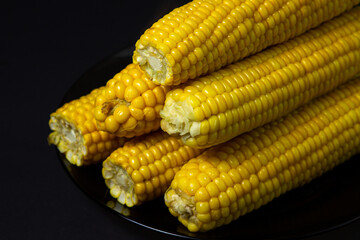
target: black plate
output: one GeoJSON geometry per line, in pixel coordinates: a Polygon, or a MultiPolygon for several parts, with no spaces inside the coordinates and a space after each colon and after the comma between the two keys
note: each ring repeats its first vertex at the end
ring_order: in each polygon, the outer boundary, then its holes
{"type": "MultiPolygon", "coordinates": [[[[168,211],[161,198],[130,209],[118,203],[110,196],[101,174],[101,164],[87,167],[77,167],[72,165],[58,152],[59,158],[76,185],[95,201],[109,208],[120,217],[144,227],[168,234],[193,239],[219,239],[239,237],[243,239],[287,239],[309,237],[327,231],[331,231],[360,219],[360,177],[358,173],[360,166],[360,156],[358,155],[307,185],[289,192],[257,210],[244,216],[228,225],[205,233],[191,233],[174,218],[168,211]]],[[[85,73],[71,88],[64,97],[63,103],[79,97],[86,94],[95,88],[103,85],[114,75],[131,62],[132,49],[126,49],[104,60],[85,73]]]]}

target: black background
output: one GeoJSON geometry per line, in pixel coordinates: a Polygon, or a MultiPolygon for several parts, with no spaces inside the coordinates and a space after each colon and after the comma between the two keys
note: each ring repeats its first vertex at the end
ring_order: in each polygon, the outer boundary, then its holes
{"type": "MultiPolygon", "coordinates": [[[[173,8],[187,1],[172,1],[168,0],[146,1],[99,0],[79,1],[34,0],[32,1],[12,1],[0,3],[0,43],[1,115],[1,138],[0,209],[0,239],[137,239],[156,238],[169,239],[169,236],[154,232],[120,219],[117,215],[96,203],[82,192],[65,172],[56,154],[55,147],[47,145],[49,114],[59,106],[64,96],[78,78],[95,64],[106,57],[134,44],[143,31],[157,19],[173,8]]],[[[359,239],[360,231],[360,220],[338,229],[308,239],[359,239]]]]}

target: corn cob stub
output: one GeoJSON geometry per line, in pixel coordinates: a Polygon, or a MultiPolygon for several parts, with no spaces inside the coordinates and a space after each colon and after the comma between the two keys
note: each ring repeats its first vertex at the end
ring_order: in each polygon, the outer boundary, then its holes
{"type": "Polygon", "coordinates": [[[163,86],[158,86],[148,79],[142,70],[135,64],[130,64],[108,81],[105,88],[96,100],[95,116],[99,129],[112,133],[118,136],[130,138],[151,132],[160,128],[160,117],[159,112],[163,107],[165,101],[165,97],[170,88],[163,86]]]}
{"type": "Polygon", "coordinates": [[[185,163],[190,159],[199,155],[204,150],[195,149],[188,146],[184,146],[179,139],[173,137],[160,130],[153,133],[135,138],[125,143],[123,147],[116,150],[103,162],[103,168],[102,173],[106,184],[110,190],[110,194],[122,204],[131,207],[153,199],[162,195],[169,186],[175,174],[181,167],[185,163]]]}
{"type": "Polygon", "coordinates": [[[349,158],[360,151],[360,78],[346,84],[333,92],[314,101],[284,118],[244,134],[224,144],[219,145],[206,151],[201,155],[191,160],[176,174],[170,187],[165,194],[165,202],[171,213],[192,232],[210,230],[230,222],[251,211],[256,209],[282,194],[304,184],[321,175],[349,158]]]}
{"type": "Polygon", "coordinates": [[[59,151],[65,154],[66,159],[71,163],[78,166],[93,164],[103,160],[114,150],[123,145],[125,141],[125,138],[121,138],[97,129],[93,113],[95,106],[95,98],[99,95],[103,88],[102,86],[101,88],[95,89],[90,93],[77,99],[64,104],[53,113],[50,116],[49,126],[52,131],[49,135],[48,140],[50,144],[56,145],[59,151]]]}
{"type": "Polygon", "coordinates": [[[303,0],[276,1],[272,0],[226,0],[222,1],[196,0],[175,9],[155,23],[140,37],[136,44],[136,49],[133,55],[133,62],[139,64],[144,71],[158,84],[167,85],[177,85],[186,81],[212,72],[264,49],[269,46],[286,41],[338,15],[359,3],[359,0],[303,0]]]}
{"type": "Polygon", "coordinates": [[[355,76],[360,70],[360,6],[304,34],[286,42],[268,49],[218,71],[182,85],[171,91],[167,95],[164,107],[160,114],[162,118],[161,128],[170,134],[176,134],[181,136],[186,145],[197,147],[207,147],[224,142],[244,132],[248,131],[278,118],[316,97],[334,88],[355,76]]]}

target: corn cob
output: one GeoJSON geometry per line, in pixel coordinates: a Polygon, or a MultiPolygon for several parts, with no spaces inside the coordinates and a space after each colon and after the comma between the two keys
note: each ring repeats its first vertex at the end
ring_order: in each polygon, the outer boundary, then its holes
{"type": "Polygon", "coordinates": [[[96,99],[96,107],[94,113],[99,129],[105,131],[115,134],[116,136],[129,138],[145,134],[159,129],[161,119],[159,113],[162,108],[165,101],[165,97],[170,88],[165,86],[158,86],[148,79],[142,70],[135,64],[130,64],[108,81],[105,88],[102,92],[96,99]]]}
{"type": "Polygon", "coordinates": [[[181,167],[185,163],[190,159],[199,155],[203,150],[196,149],[183,145],[179,140],[160,130],[151,134],[135,138],[125,143],[123,147],[116,150],[103,162],[103,166],[102,173],[106,184],[110,191],[111,196],[117,199],[120,203],[131,207],[153,199],[163,194],[169,186],[175,174],[181,167]]]}
{"type": "Polygon", "coordinates": [[[182,85],[171,91],[167,95],[164,107],[160,114],[162,118],[161,128],[170,134],[177,134],[181,136],[185,144],[194,147],[207,147],[224,142],[242,133],[250,130],[283,116],[303,104],[354,77],[360,70],[360,6],[312,30],[285,43],[275,46],[216,72],[182,85]]]}
{"type": "Polygon", "coordinates": [[[341,86],[325,96],[319,98],[281,119],[242,135],[224,144],[219,145],[208,150],[196,158],[192,159],[177,172],[171,185],[165,194],[165,202],[169,209],[171,214],[175,216],[191,231],[207,231],[228,223],[251,211],[256,209],[282,194],[304,184],[321,175],[349,158],[360,151],[360,78],[341,86]]]}
{"type": "Polygon", "coordinates": [[[148,28],[137,42],[135,51],[133,55],[133,62],[139,64],[144,71],[158,84],[167,85],[177,85],[186,81],[212,72],[264,49],[269,46],[286,41],[348,10],[360,2],[359,0],[263,0],[226,0],[222,1],[200,0],[195,0],[179,8],[175,9],[148,28]]]}
{"type": "Polygon", "coordinates": [[[103,87],[95,89],[90,93],[75,100],[66,103],[50,115],[49,126],[52,131],[48,137],[48,142],[57,146],[58,150],[62,153],[64,153],[67,160],[72,164],[79,166],[93,164],[103,160],[114,150],[123,145],[125,141],[125,138],[116,137],[113,135],[106,132],[100,131],[96,128],[96,122],[93,115],[95,104],[95,99],[97,95],[99,95],[103,87]]]}

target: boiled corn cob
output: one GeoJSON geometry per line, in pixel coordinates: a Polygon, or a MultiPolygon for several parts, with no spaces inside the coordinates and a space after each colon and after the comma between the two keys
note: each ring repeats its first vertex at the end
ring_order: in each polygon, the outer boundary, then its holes
{"type": "Polygon", "coordinates": [[[165,101],[165,97],[170,88],[165,86],[158,86],[148,79],[142,70],[135,64],[130,64],[106,83],[106,87],[96,99],[96,107],[94,113],[99,129],[112,133],[120,137],[125,137],[129,138],[145,134],[160,128],[160,117],[159,113],[162,108],[165,101]]]}
{"type": "Polygon", "coordinates": [[[97,129],[93,113],[95,105],[95,99],[97,95],[99,95],[103,88],[103,87],[95,89],[88,94],[70,102],[66,103],[50,115],[49,125],[52,132],[49,134],[48,139],[49,143],[56,145],[59,151],[65,154],[66,159],[72,164],[79,166],[93,164],[105,159],[111,152],[124,144],[126,138],[121,138],[97,129]]]}
{"type": "Polygon", "coordinates": [[[165,195],[165,202],[169,209],[171,214],[175,216],[192,232],[210,230],[231,222],[243,215],[256,209],[282,194],[306,183],[319,176],[348,159],[353,155],[360,152],[360,77],[342,86],[325,96],[321,97],[281,119],[242,135],[224,144],[219,145],[208,150],[196,158],[192,159],[177,172],[172,183],[165,195]]]}
{"type": "Polygon", "coordinates": [[[276,119],[284,115],[317,96],[325,93],[355,76],[360,70],[360,6],[302,35],[282,44],[275,46],[216,72],[184,84],[168,93],[164,107],[160,114],[162,118],[161,128],[170,134],[176,134],[181,136],[185,144],[194,147],[207,147],[224,142],[242,133],[250,130],[276,119]]]}
{"type": "Polygon", "coordinates": [[[360,0],[247,0],[195,0],[179,8],[175,9],[155,23],[140,37],[136,44],[136,49],[133,55],[133,62],[139,64],[144,71],[158,84],[167,85],[177,85],[185,82],[189,79],[194,79],[199,76],[210,73],[224,66],[260,51],[269,46],[286,41],[348,10],[360,2],[360,0]]]}
{"type": "Polygon", "coordinates": [[[181,167],[185,163],[190,159],[199,155],[202,151],[184,145],[177,139],[160,130],[148,135],[138,137],[126,142],[124,146],[114,151],[103,163],[102,173],[106,184],[110,191],[111,196],[117,199],[120,203],[131,207],[153,199],[163,194],[169,186],[175,174],[181,167]]]}

